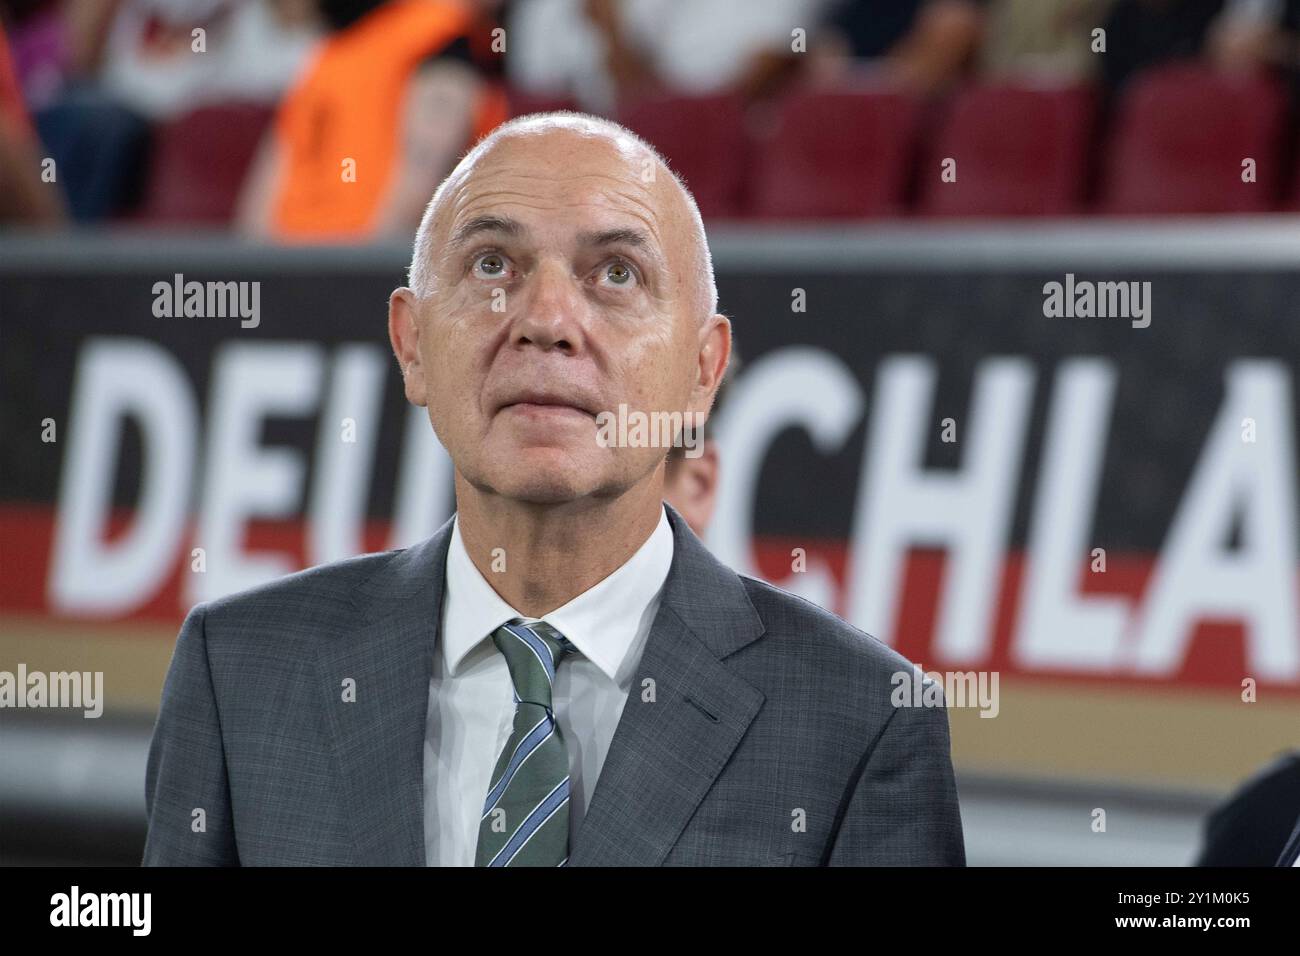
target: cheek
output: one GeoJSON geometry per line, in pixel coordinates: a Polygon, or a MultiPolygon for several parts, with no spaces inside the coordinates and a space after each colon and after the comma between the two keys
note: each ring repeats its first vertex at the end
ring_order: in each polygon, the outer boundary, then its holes
{"type": "Polygon", "coordinates": [[[476,392],[474,385],[472,344],[458,322],[433,322],[421,340],[421,355],[426,378],[425,389],[430,408],[430,415],[440,432],[449,427],[455,428],[473,416],[473,410],[469,403],[476,392]]]}
{"type": "Polygon", "coordinates": [[[670,410],[680,404],[689,387],[690,372],[694,361],[693,344],[682,340],[669,327],[643,336],[628,344],[620,362],[620,373],[629,402],[639,403],[645,410],[670,410]]]}
{"type": "Polygon", "coordinates": [[[453,382],[457,388],[473,377],[480,354],[487,345],[484,339],[484,330],[477,318],[477,304],[460,301],[460,296],[438,304],[437,317],[431,321],[421,342],[423,357],[435,376],[434,388],[445,388],[453,382]]]}

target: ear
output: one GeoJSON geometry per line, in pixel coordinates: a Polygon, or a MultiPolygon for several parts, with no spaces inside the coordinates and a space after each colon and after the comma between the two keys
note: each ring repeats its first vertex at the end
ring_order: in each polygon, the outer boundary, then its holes
{"type": "Polygon", "coordinates": [[[699,333],[699,356],[696,382],[692,390],[690,402],[690,411],[703,414],[706,420],[729,363],[732,345],[731,326],[729,319],[721,314],[714,314],[702,326],[699,333]]]}
{"type": "Polygon", "coordinates": [[[419,349],[420,329],[418,319],[418,301],[413,291],[406,287],[399,287],[390,294],[388,329],[393,350],[403,376],[405,394],[408,401],[415,405],[423,406],[427,404],[426,388],[427,384],[419,349]]]}

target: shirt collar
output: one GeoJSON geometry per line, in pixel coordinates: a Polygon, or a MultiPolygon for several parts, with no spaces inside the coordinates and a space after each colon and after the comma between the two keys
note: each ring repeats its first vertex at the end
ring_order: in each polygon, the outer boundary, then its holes
{"type": "MultiPolygon", "coordinates": [[[[665,510],[661,508],[659,521],[653,533],[625,563],[600,582],[541,619],[563,634],[583,656],[595,663],[604,674],[621,687],[628,680],[636,661],[632,651],[653,622],[646,619],[654,610],[671,565],[674,547],[672,530],[665,510]]],[[[491,586],[470,559],[455,518],[446,565],[446,593],[443,624],[444,673],[456,677],[466,656],[503,624],[515,618],[534,620],[512,608],[491,586]]]]}

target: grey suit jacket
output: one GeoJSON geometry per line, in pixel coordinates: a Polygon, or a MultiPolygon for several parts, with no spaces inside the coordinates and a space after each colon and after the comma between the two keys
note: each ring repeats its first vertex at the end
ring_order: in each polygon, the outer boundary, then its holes
{"type": "MultiPolygon", "coordinates": [[[[965,865],[964,845],[945,708],[891,706],[891,674],[912,668],[902,655],[809,602],[728,569],[714,558],[670,506],[675,552],[658,613],[587,811],[571,847],[570,865],[965,865]]],[[[425,865],[422,771],[429,687],[451,527],[450,520],[431,538],[412,548],[362,556],[299,572],[263,586],[194,607],[183,624],[173,655],[148,756],[146,865],[425,865]]]]}

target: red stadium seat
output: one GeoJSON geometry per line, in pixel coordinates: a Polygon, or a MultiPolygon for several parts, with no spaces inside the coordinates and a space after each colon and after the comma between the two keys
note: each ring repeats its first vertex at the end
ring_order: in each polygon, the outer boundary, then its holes
{"type": "Polygon", "coordinates": [[[155,128],[151,164],[142,208],[138,220],[149,223],[203,223],[226,224],[231,220],[246,171],[274,112],[272,107],[256,104],[233,103],[204,107],[155,128]]]}
{"type": "Polygon", "coordinates": [[[745,165],[748,160],[749,146],[746,136],[744,107],[740,99],[729,94],[698,97],[664,96],[638,100],[620,110],[618,118],[625,125],[659,149],[692,192],[704,217],[730,217],[740,213],[743,199],[745,165]]]}
{"type": "Polygon", "coordinates": [[[919,213],[941,216],[993,216],[1068,215],[1078,213],[1084,204],[1097,104],[1091,88],[1076,86],[1049,89],[1010,84],[966,87],[955,95],[941,130],[932,145],[922,171],[919,213]],[[955,181],[943,182],[940,163],[949,158],[955,159],[955,181]]]}
{"type": "Polygon", "coordinates": [[[880,88],[827,91],[800,91],[789,94],[781,104],[774,129],[759,146],[750,212],[758,217],[807,219],[886,216],[902,213],[911,173],[920,111],[918,101],[905,94],[880,88]]]}
{"type": "Polygon", "coordinates": [[[1107,148],[1100,211],[1130,215],[1176,213],[1237,213],[1267,211],[1275,206],[1279,181],[1278,158],[1285,106],[1284,94],[1278,84],[1266,75],[1228,76],[1192,64],[1177,64],[1153,69],[1135,78],[1119,100],[1112,140],[1107,148]],[[1255,159],[1257,182],[1242,182],[1243,160],[1255,159]]]}

